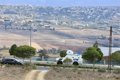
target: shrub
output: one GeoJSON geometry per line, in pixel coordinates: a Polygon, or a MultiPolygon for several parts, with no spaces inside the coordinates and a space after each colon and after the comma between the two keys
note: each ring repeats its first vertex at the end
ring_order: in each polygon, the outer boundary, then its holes
{"type": "Polygon", "coordinates": [[[72,60],[68,58],[66,58],[63,62],[68,64],[72,62],[72,60]]]}
{"type": "Polygon", "coordinates": [[[67,55],[66,50],[62,50],[64,51],[60,51],[60,57],[65,57],[67,55]]]}

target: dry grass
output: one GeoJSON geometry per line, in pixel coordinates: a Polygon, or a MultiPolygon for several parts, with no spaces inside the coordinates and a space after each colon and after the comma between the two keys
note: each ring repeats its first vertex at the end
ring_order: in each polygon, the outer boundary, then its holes
{"type": "MultiPolygon", "coordinates": [[[[51,31],[35,32],[32,33],[32,46],[36,48],[36,49],[40,49],[44,48],[48,49],[53,48],[59,48],[60,45],[76,46],[83,46],[87,47],[91,45],[91,40],[87,39],[86,37],[94,36],[99,37],[102,35],[107,36],[109,36],[109,31],[106,31],[94,29],[84,29],[80,30],[78,29],[68,28],[63,26],[59,26],[58,30],[56,26],[54,27],[56,27],[56,31],[51,32],[51,31]],[[63,34],[56,34],[57,31],[61,33],[63,34]],[[73,38],[69,36],[76,36],[76,38],[73,38]]],[[[13,44],[22,45],[29,45],[29,43],[30,39],[29,41],[30,35],[29,37],[29,32],[21,31],[18,32],[13,30],[14,31],[0,31],[0,43],[1,43],[0,47],[7,46],[5,47],[9,47],[13,44]]],[[[120,38],[120,36],[119,35],[115,35],[112,37],[116,38],[120,38]]]]}
{"type": "Polygon", "coordinates": [[[25,76],[28,71],[27,71],[21,67],[17,66],[9,66],[2,68],[0,66],[0,80],[24,80],[25,76]]]}
{"type": "Polygon", "coordinates": [[[10,56],[9,51],[10,50],[1,50],[0,53],[1,57],[3,57],[10,56]]]}
{"type": "Polygon", "coordinates": [[[65,69],[61,68],[57,69],[59,68],[53,68],[55,69],[51,69],[47,74],[45,77],[46,80],[120,80],[120,74],[109,73],[105,72],[101,73],[103,72],[96,72],[85,70],[70,69],[65,69]]]}
{"type": "MultiPolygon", "coordinates": [[[[47,49],[56,48],[60,48],[61,45],[66,46],[64,47],[70,48],[67,46],[82,47],[88,47],[92,45],[92,43],[91,42],[95,40],[91,39],[89,39],[93,37],[93,38],[97,37],[96,38],[103,36],[101,35],[106,36],[108,37],[109,35],[109,29],[108,31],[104,30],[92,29],[75,29],[62,26],[57,26],[53,25],[51,26],[56,27],[56,31],[46,31],[46,30],[44,31],[32,32],[32,46],[36,48],[37,49],[43,49],[43,48],[47,49]]],[[[11,30],[13,31],[6,30],[8,31],[0,31],[0,47],[7,46],[5,47],[10,47],[11,45],[16,44],[19,46],[20,45],[29,45],[30,40],[29,40],[30,38],[29,31],[17,31],[11,30]]],[[[120,38],[120,36],[115,34],[114,34],[113,38],[120,38]]],[[[103,41],[105,41],[104,39],[103,41]]]]}

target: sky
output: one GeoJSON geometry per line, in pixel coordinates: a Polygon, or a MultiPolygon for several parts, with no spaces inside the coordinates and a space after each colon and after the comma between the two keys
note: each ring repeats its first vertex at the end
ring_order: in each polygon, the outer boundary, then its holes
{"type": "Polygon", "coordinates": [[[56,7],[56,6],[60,7],[64,7],[79,6],[120,6],[120,0],[0,0],[0,5],[29,5],[44,6],[51,6],[56,7]]]}

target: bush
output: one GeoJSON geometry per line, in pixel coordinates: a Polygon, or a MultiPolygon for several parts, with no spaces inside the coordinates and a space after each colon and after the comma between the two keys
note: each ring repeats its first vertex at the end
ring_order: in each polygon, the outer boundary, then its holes
{"type": "Polygon", "coordinates": [[[67,64],[70,64],[72,61],[72,59],[68,58],[66,58],[63,62],[67,64]]]}
{"type": "Polygon", "coordinates": [[[65,57],[67,55],[66,50],[62,50],[64,51],[60,51],[60,57],[65,57]]]}
{"type": "Polygon", "coordinates": [[[101,68],[97,70],[99,71],[97,72],[106,72],[106,69],[101,68]]]}

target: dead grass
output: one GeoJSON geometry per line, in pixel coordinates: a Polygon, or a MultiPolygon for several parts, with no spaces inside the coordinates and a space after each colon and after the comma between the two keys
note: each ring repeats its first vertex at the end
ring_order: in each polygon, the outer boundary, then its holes
{"type": "Polygon", "coordinates": [[[28,71],[27,71],[20,66],[21,67],[17,66],[9,66],[2,68],[0,66],[0,80],[24,80],[25,76],[28,71]]]}
{"type": "Polygon", "coordinates": [[[3,57],[10,56],[9,51],[10,50],[1,50],[0,53],[1,57],[3,57]]]}
{"type": "Polygon", "coordinates": [[[46,74],[45,79],[48,80],[120,80],[120,74],[109,73],[105,72],[101,73],[103,72],[96,72],[85,70],[71,69],[58,68],[54,68],[52,69],[46,74]]]}

